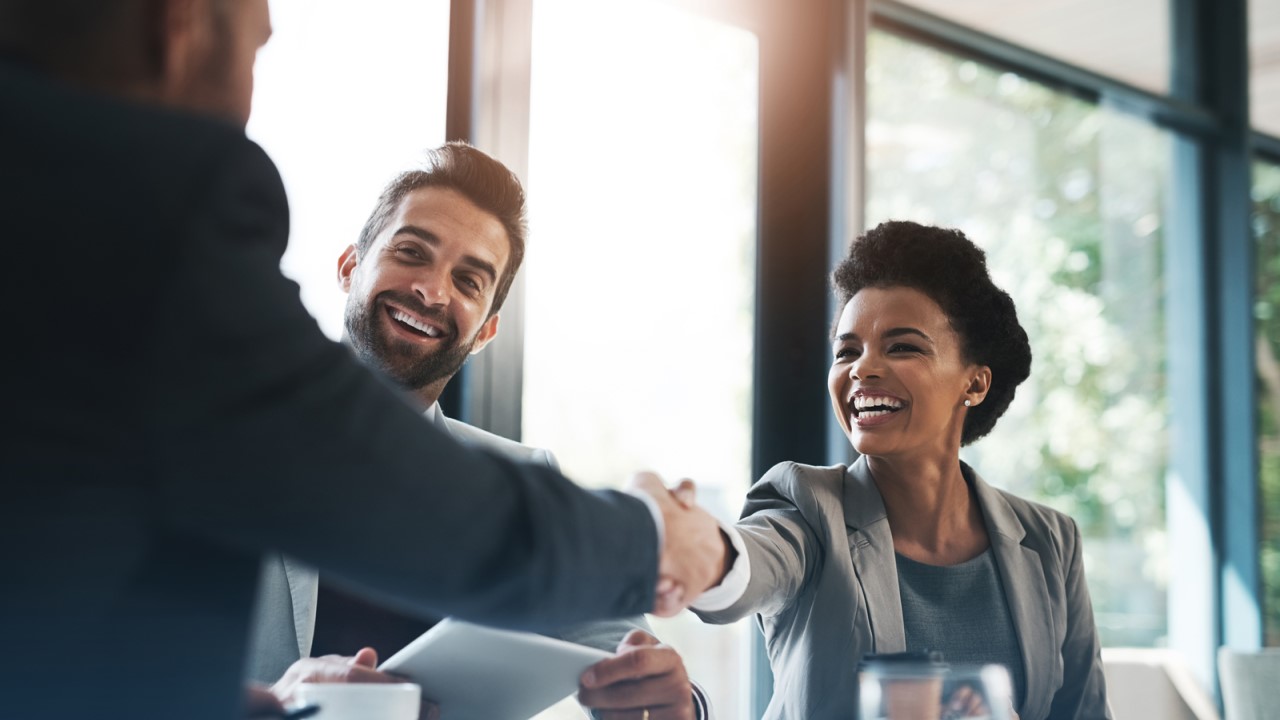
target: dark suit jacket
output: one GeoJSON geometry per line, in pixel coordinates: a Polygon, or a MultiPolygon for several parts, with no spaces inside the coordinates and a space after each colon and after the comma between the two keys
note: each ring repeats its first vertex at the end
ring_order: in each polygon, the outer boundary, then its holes
{"type": "MultiPolygon", "coordinates": [[[[250,677],[266,683],[276,682],[299,657],[333,654],[352,655],[364,646],[373,647],[384,661],[435,624],[435,619],[420,618],[389,611],[356,595],[328,586],[313,570],[285,557],[272,554],[264,559],[251,636],[250,677]]],[[[527,446],[445,416],[436,404],[424,413],[433,425],[467,446],[485,448],[516,461],[534,463],[558,470],[558,461],[549,450],[527,446]]],[[[633,628],[654,634],[644,615],[579,623],[548,634],[579,644],[613,652],[633,628]]],[[[700,718],[709,718],[709,705],[701,688],[695,686],[694,699],[700,718]]]]}
{"type": "Polygon", "coordinates": [[[653,520],[641,502],[621,494],[584,492],[555,472],[463,448],[435,429],[339,346],[324,337],[277,266],[287,237],[287,208],[280,180],[270,160],[237,129],[218,122],[76,92],[11,65],[0,64],[0,225],[7,270],[0,320],[6,340],[0,390],[5,406],[0,453],[0,718],[228,718],[237,715],[249,616],[263,550],[279,550],[408,611],[529,627],[554,627],[595,617],[633,615],[649,609],[656,580],[657,540],[653,520]]]}
{"type": "MultiPolygon", "coordinates": [[[[750,581],[742,597],[723,611],[697,613],[705,620],[721,624],[755,613],[763,629],[775,681],[775,692],[764,717],[772,719],[852,718],[856,711],[858,661],[867,653],[892,653],[907,650],[892,536],[881,496],[863,456],[851,466],[817,467],[786,462],[775,467],[750,490],[737,528],[742,535],[750,565],[750,581]]],[[[1110,718],[1096,630],[1083,570],[1080,536],[1075,523],[1066,515],[991,487],[962,462],[981,509],[1022,654],[1026,676],[1025,697],[1018,703],[1021,720],[1100,720],[1110,718]]]]}
{"type": "MultiPolygon", "coordinates": [[[[264,559],[253,622],[248,665],[250,678],[266,683],[276,682],[298,658],[331,654],[354,655],[361,647],[373,647],[383,661],[433,626],[439,618],[414,617],[389,610],[323,581],[313,569],[272,553],[264,559]]],[[[423,414],[433,425],[466,446],[486,449],[518,462],[532,463],[558,470],[558,461],[550,451],[518,443],[445,416],[435,404],[423,414]]],[[[628,631],[638,628],[653,634],[644,616],[577,623],[551,634],[613,653],[628,631]]]]}

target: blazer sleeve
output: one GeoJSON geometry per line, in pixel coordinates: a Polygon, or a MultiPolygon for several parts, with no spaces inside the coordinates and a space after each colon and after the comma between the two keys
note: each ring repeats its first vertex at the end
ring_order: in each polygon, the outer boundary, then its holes
{"type": "Polygon", "coordinates": [[[731,623],[753,613],[769,616],[780,614],[799,593],[822,551],[816,535],[804,517],[798,505],[808,491],[800,477],[799,467],[793,463],[783,463],[771,469],[748,493],[741,518],[735,526],[742,536],[750,569],[749,583],[742,596],[729,607],[718,611],[694,611],[703,621],[719,624],[731,623]]]}
{"type": "MultiPolygon", "coordinates": [[[[612,620],[595,621],[569,627],[558,632],[557,636],[564,640],[592,647],[613,653],[626,635],[633,629],[638,629],[656,637],[644,615],[612,620]]],[[[691,677],[697,720],[706,720],[710,718],[710,703],[704,690],[694,682],[691,677]]],[[[558,460],[552,451],[547,449],[538,450],[540,461],[554,469],[559,469],[558,460]]],[[[592,712],[592,716],[596,718],[603,717],[600,713],[592,712]]]]}
{"type": "Polygon", "coordinates": [[[517,463],[455,443],[358,362],[347,349],[326,339],[300,302],[297,286],[280,275],[279,263],[287,235],[287,210],[278,174],[261,149],[242,139],[212,164],[205,191],[192,199],[191,223],[175,231],[176,259],[170,277],[153,279],[163,285],[151,360],[150,440],[157,521],[184,532],[240,546],[249,551],[278,550],[318,568],[322,573],[404,611],[518,627],[545,628],[600,617],[633,615],[650,609],[657,575],[658,532],[644,503],[618,492],[586,492],[549,467],[517,463]]]}
{"type": "Polygon", "coordinates": [[[1082,544],[1078,527],[1073,520],[1066,518],[1070,530],[1066,534],[1071,546],[1065,549],[1065,584],[1067,615],[1067,627],[1061,650],[1063,659],[1063,684],[1054,695],[1049,714],[1049,720],[1092,720],[1112,717],[1107,701],[1099,639],[1096,631],[1091,602],[1086,583],[1081,552],[1082,544]]]}

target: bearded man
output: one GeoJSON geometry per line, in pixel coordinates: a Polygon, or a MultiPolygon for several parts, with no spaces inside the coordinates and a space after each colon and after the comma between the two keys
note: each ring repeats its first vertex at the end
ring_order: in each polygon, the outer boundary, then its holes
{"type": "MultiPolygon", "coordinates": [[[[513,460],[559,468],[550,451],[525,446],[443,415],[438,404],[441,393],[469,356],[480,352],[499,332],[500,311],[524,258],[527,232],[525,195],[517,178],[501,163],[465,143],[450,143],[429,152],[422,168],[401,174],[385,188],[356,241],[338,259],[338,282],[348,297],[344,314],[345,340],[358,357],[408,393],[432,424],[463,444],[491,451],[513,460]]],[[[317,574],[288,557],[268,557],[265,564],[251,664],[255,680],[273,682],[276,694],[285,701],[300,681],[375,682],[393,680],[375,670],[377,658],[389,656],[431,626],[430,621],[401,614],[327,583],[317,583],[317,574]]],[[[584,623],[557,630],[558,637],[619,654],[592,667],[592,683],[579,689],[579,702],[597,713],[647,714],[651,720],[682,720],[709,716],[705,695],[689,679],[679,653],[657,641],[642,615],[631,618],[584,623]]]]}

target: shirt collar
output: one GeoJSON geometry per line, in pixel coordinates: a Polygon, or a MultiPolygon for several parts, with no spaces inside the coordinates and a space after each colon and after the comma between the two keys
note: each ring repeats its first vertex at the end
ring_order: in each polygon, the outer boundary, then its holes
{"type": "Polygon", "coordinates": [[[438,402],[435,402],[423,412],[423,417],[439,428],[445,429],[445,418],[438,402]]]}

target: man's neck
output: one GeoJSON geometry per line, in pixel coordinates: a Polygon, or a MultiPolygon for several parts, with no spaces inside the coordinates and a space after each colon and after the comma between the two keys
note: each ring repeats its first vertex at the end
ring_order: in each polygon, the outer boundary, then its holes
{"type": "Polygon", "coordinates": [[[421,409],[425,410],[437,403],[443,390],[443,385],[438,388],[423,388],[411,393],[418,403],[421,409]]]}
{"type": "Polygon", "coordinates": [[[416,399],[422,409],[425,410],[438,402],[445,388],[455,375],[450,375],[420,388],[412,389],[408,392],[416,399]]]}

